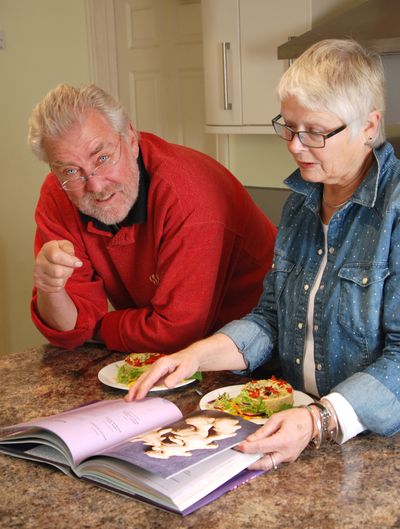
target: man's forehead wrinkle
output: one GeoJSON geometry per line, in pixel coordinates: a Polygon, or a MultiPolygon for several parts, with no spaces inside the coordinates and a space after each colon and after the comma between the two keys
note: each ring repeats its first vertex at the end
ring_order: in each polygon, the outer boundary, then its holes
{"type": "MultiPolygon", "coordinates": [[[[111,142],[105,142],[104,140],[100,140],[90,149],[89,156],[89,157],[93,157],[107,147],[111,147],[111,142]]],[[[76,161],[74,160],[68,160],[64,161],[58,159],[54,161],[53,160],[52,165],[57,166],[66,166],[70,165],[74,166],[78,165],[76,161]]]]}

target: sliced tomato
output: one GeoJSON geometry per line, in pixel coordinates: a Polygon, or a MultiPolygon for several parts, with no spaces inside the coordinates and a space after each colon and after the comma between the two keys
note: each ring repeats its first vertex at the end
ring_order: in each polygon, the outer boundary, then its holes
{"type": "Polygon", "coordinates": [[[165,355],[164,354],[158,353],[153,353],[155,354],[151,354],[144,362],[145,366],[146,365],[152,364],[161,357],[165,355]]]}
{"type": "Polygon", "coordinates": [[[153,364],[156,360],[165,355],[161,353],[133,353],[127,356],[124,360],[129,365],[136,367],[141,367],[145,365],[149,365],[153,364]],[[134,356],[137,354],[139,356],[134,356]]]}

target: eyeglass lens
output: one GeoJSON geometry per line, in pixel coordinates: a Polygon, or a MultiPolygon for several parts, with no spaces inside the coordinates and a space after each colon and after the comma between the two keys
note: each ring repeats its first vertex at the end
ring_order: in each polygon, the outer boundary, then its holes
{"type": "Polygon", "coordinates": [[[313,147],[324,147],[325,143],[325,139],[324,135],[318,133],[314,133],[305,131],[293,131],[286,126],[275,121],[274,120],[273,124],[275,131],[279,136],[287,141],[292,141],[295,135],[297,135],[301,143],[306,146],[313,147]]]}
{"type": "Polygon", "coordinates": [[[88,174],[84,174],[84,173],[80,168],[74,176],[69,178],[65,179],[61,182],[61,187],[65,190],[71,190],[78,189],[84,186],[89,178],[94,177],[98,175],[104,175],[110,168],[114,166],[119,162],[121,154],[121,138],[114,150],[111,154],[101,153],[98,158],[97,164],[92,172],[88,174]],[[103,161],[102,158],[106,158],[103,161]]]}

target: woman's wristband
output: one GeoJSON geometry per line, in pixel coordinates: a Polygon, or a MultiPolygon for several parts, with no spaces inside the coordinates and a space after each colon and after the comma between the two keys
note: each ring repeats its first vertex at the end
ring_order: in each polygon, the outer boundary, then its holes
{"type": "Polygon", "coordinates": [[[324,402],[316,401],[304,407],[309,411],[313,421],[313,436],[311,441],[316,448],[320,448],[323,442],[330,440],[336,440],[339,433],[339,427],[337,417],[334,409],[330,402],[325,400],[324,402]]]}
{"type": "Polygon", "coordinates": [[[311,442],[315,448],[320,448],[322,441],[322,427],[321,416],[318,409],[310,405],[307,405],[306,408],[312,416],[313,422],[313,436],[311,442]]]}
{"type": "Polygon", "coordinates": [[[331,415],[331,424],[329,428],[329,439],[333,441],[337,442],[339,437],[341,433],[340,430],[340,426],[336,412],[335,408],[332,404],[328,399],[323,398],[322,397],[321,402],[329,411],[331,415]]]}
{"type": "Polygon", "coordinates": [[[317,449],[321,446],[322,439],[321,434],[322,430],[322,426],[319,411],[315,409],[308,405],[304,405],[300,407],[304,407],[309,413],[311,417],[312,425],[312,435],[310,441],[317,449]]]}
{"type": "Polygon", "coordinates": [[[322,404],[318,400],[309,405],[311,407],[317,407],[319,412],[321,428],[320,427],[318,447],[329,438],[329,430],[328,428],[331,415],[330,411],[322,404]]]}

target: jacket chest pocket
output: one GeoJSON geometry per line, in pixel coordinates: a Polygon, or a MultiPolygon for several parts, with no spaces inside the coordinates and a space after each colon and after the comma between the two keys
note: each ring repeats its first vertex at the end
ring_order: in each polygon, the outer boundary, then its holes
{"type": "Polygon", "coordinates": [[[352,263],[342,267],[338,274],[340,281],[339,318],[341,324],[357,334],[364,336],[377,333],[380,329],[381,317],[383,309],[383,292],[385,280],[389,275],[389,270],[386,265],[372,264],[367,265],[363,264],[352,263]]]}
{"type": "Polygon", "coordinates": [[[275,297],[277,303],[284,289],[288,282],[288,279],[295,267],[294,263],[289,261],[285,259],[280,256],[275,255],[272,266],[272,271],[274,279],[275,297]]]}

